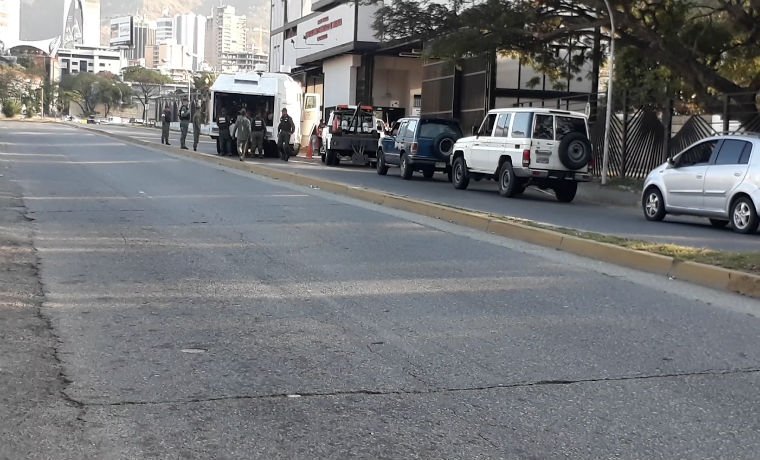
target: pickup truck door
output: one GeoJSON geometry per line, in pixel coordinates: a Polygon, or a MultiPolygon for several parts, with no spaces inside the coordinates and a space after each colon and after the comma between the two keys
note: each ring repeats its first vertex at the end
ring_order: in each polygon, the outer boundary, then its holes
{"type": "Polygon", "coordinates": [[[492,171],[487,171],[489,163],[488,158],[490,155],[492,137],[497,114],[488,114],[483,121],[478,131],[478,135],[473,141],[470,151],[470,158],[466,158],[469,169],[479,172],[494,172],[492,171]]]}

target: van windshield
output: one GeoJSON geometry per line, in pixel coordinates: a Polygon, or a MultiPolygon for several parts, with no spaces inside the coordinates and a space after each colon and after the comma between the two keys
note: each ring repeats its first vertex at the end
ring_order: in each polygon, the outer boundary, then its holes
{"type": "Polygon", "coordinates": [[[583,118],[564,116],[555,116],[556,132],[556,140],[562,140],[566,134],[578,132],[588,137],[585,120],[583,118]]]}
{"type": "Polygon", "coordinates": [[[460,127],[456,122],[434,121],[423,121],[419,133],[419,137],[424,138],[435,138],[441,135],[449,135],[456,138],[462,137],[462,133],[460,127]]]}

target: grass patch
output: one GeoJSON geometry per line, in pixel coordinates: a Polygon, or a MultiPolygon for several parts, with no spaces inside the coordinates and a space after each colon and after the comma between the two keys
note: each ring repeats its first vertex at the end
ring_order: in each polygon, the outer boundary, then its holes
{"type": "Polygon", "coordinates": [[[619,246],[631,249],[672,257],[681,261],[690,261],[760,275],[760,252],[735,252],[714,250],[669,244],[648,242],[601,234],[560,227],[555,227],[518,219],[507,219],[515,222],[530,226],[554,231],[568,235],[590,240],[619,246]]]}

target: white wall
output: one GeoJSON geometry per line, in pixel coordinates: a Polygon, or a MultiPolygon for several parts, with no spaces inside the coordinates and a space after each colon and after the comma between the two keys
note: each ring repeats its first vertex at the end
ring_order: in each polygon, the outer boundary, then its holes
{"type": "Polygon", "coordinates": [[[355,104],[357,67],[361,65],[361,57],[352,55],[342,55],[327,60],[323,62],[324,84],[324,106],[329,107],[344,104],[355,104]]]}
{"type": "Polygon", "coordinates": [[[407,116],[412,113],[413,103],[412,94],[421,94],[422,78],[422,61],[418,59],[386,56],[376,56],[373,83],[373,106],[390,106],[392,101],[399,101],[400,107],[405,108],[407,116]]]}

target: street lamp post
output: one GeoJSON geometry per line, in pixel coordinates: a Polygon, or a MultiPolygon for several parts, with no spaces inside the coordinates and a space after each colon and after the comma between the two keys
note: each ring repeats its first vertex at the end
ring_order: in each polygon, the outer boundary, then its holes
{"type": "Polygon", "coordinates": [[[608,0],[604,0],[607,8],[610,19],[611,30],[610,31],[610,58],[607,94],[607,105],[605,127],[605,134],[603,151],[602,172],[601,181],[602,185],[606,185],[608,180],[609,153],[611,132],[611,120],[613,109],[613,88],[615,57],[615,35],[616,31],[613,10],[608,0]]]}

